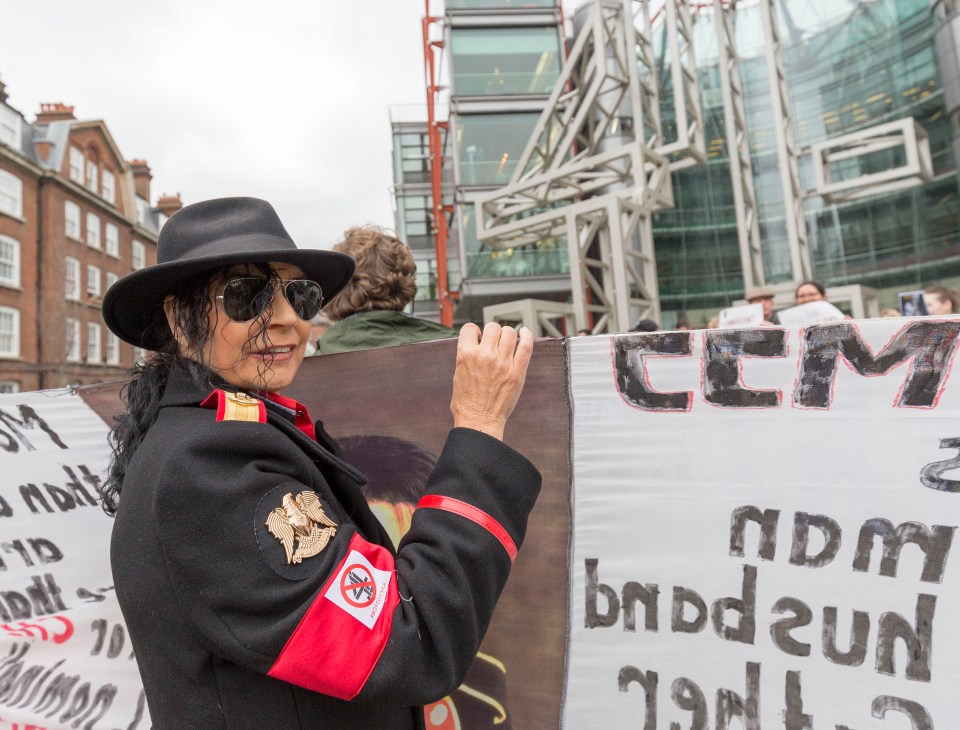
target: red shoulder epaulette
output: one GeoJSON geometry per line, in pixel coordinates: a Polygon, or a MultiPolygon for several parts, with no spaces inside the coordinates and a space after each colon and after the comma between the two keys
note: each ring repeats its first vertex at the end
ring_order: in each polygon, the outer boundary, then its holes
{"type": "Polygon", "coordinates": [[[204,408],[217,409],[217,421],[244,421],[265,423],[267,419],[266,408],[262,401],[241,392],[230,392],[220,389],[216,389],[199,405],[204,408]]]}

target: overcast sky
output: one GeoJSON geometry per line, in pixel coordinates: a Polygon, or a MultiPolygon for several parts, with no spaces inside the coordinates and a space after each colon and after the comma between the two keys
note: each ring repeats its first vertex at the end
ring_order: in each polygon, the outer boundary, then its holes
{"type": "Polygon", "coordinates": [[[48,0],[44,2],[4,3],[0,74],[10,96],[8,102],[32,122],[41,102],[62,102],[75,106],[78,119],[104,119],[126,159],[145,158],[153,170],[152,195],[180,192],[185,203],[227,195],[254,195],[272,201],[299,246],[329,248],[347,227],[368,222],[393,226],[389,189],[392,181],[389,106],[426,104],[420,29],[424,5],[420,0],[171,0],[158,4],[123,0],[48,0]]]}

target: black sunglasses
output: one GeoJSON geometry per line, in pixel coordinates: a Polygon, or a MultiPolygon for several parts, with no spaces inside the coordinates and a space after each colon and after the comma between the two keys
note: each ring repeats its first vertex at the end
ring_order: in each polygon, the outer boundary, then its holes
{"type": "Polygon", "coordinates": [[[296,279],[285,282],[261,277],[243,277],[234,279],[226,283],[217,299],[222,300],[224,313],[232,320],[241,322],[255,319],[271,305],[276,294],[278,286],[282,286],[285,298],[299,318],[309,321],[320,311],[323,303],[322,289],[318,283],[311,280],[296,279]]]}

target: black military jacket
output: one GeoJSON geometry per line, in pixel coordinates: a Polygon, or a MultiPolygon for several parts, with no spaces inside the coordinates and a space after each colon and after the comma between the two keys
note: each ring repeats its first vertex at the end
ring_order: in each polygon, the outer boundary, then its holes
{"type": "Polygon", "coordinates": [[[268,728],[402,729],[423,727],[422,705],[445,696],[461,683],[487,627],[539,491],[540,475],[526,459],[496,439],[468,429],[452,429],[408,532],[396,553],[360,493],[361,475],[269,407],[260,421],[229,420],[223,392],[200,392],[183,373],[174,370],[161,404],[161,412],[128,468],[112,536],[111,560],[118,598],[132,638],[153,721],[157,730],[268,728]],[[298,503],[306,513],[317,515],[311,491],[332,527],[314,521],[312,536],[289,539],[298,503]]]}

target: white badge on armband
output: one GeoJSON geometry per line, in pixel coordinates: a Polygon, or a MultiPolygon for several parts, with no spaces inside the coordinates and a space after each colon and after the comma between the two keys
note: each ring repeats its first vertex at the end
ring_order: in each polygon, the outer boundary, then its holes
{"type": "Polygon", "coordinates": [[[393,575],[392,571],[386,571],[375,568],[359,551],[351,550],[324,596],[369,628],[373,628],[383,608],[387,595],[387,590],[393,575]]]}

